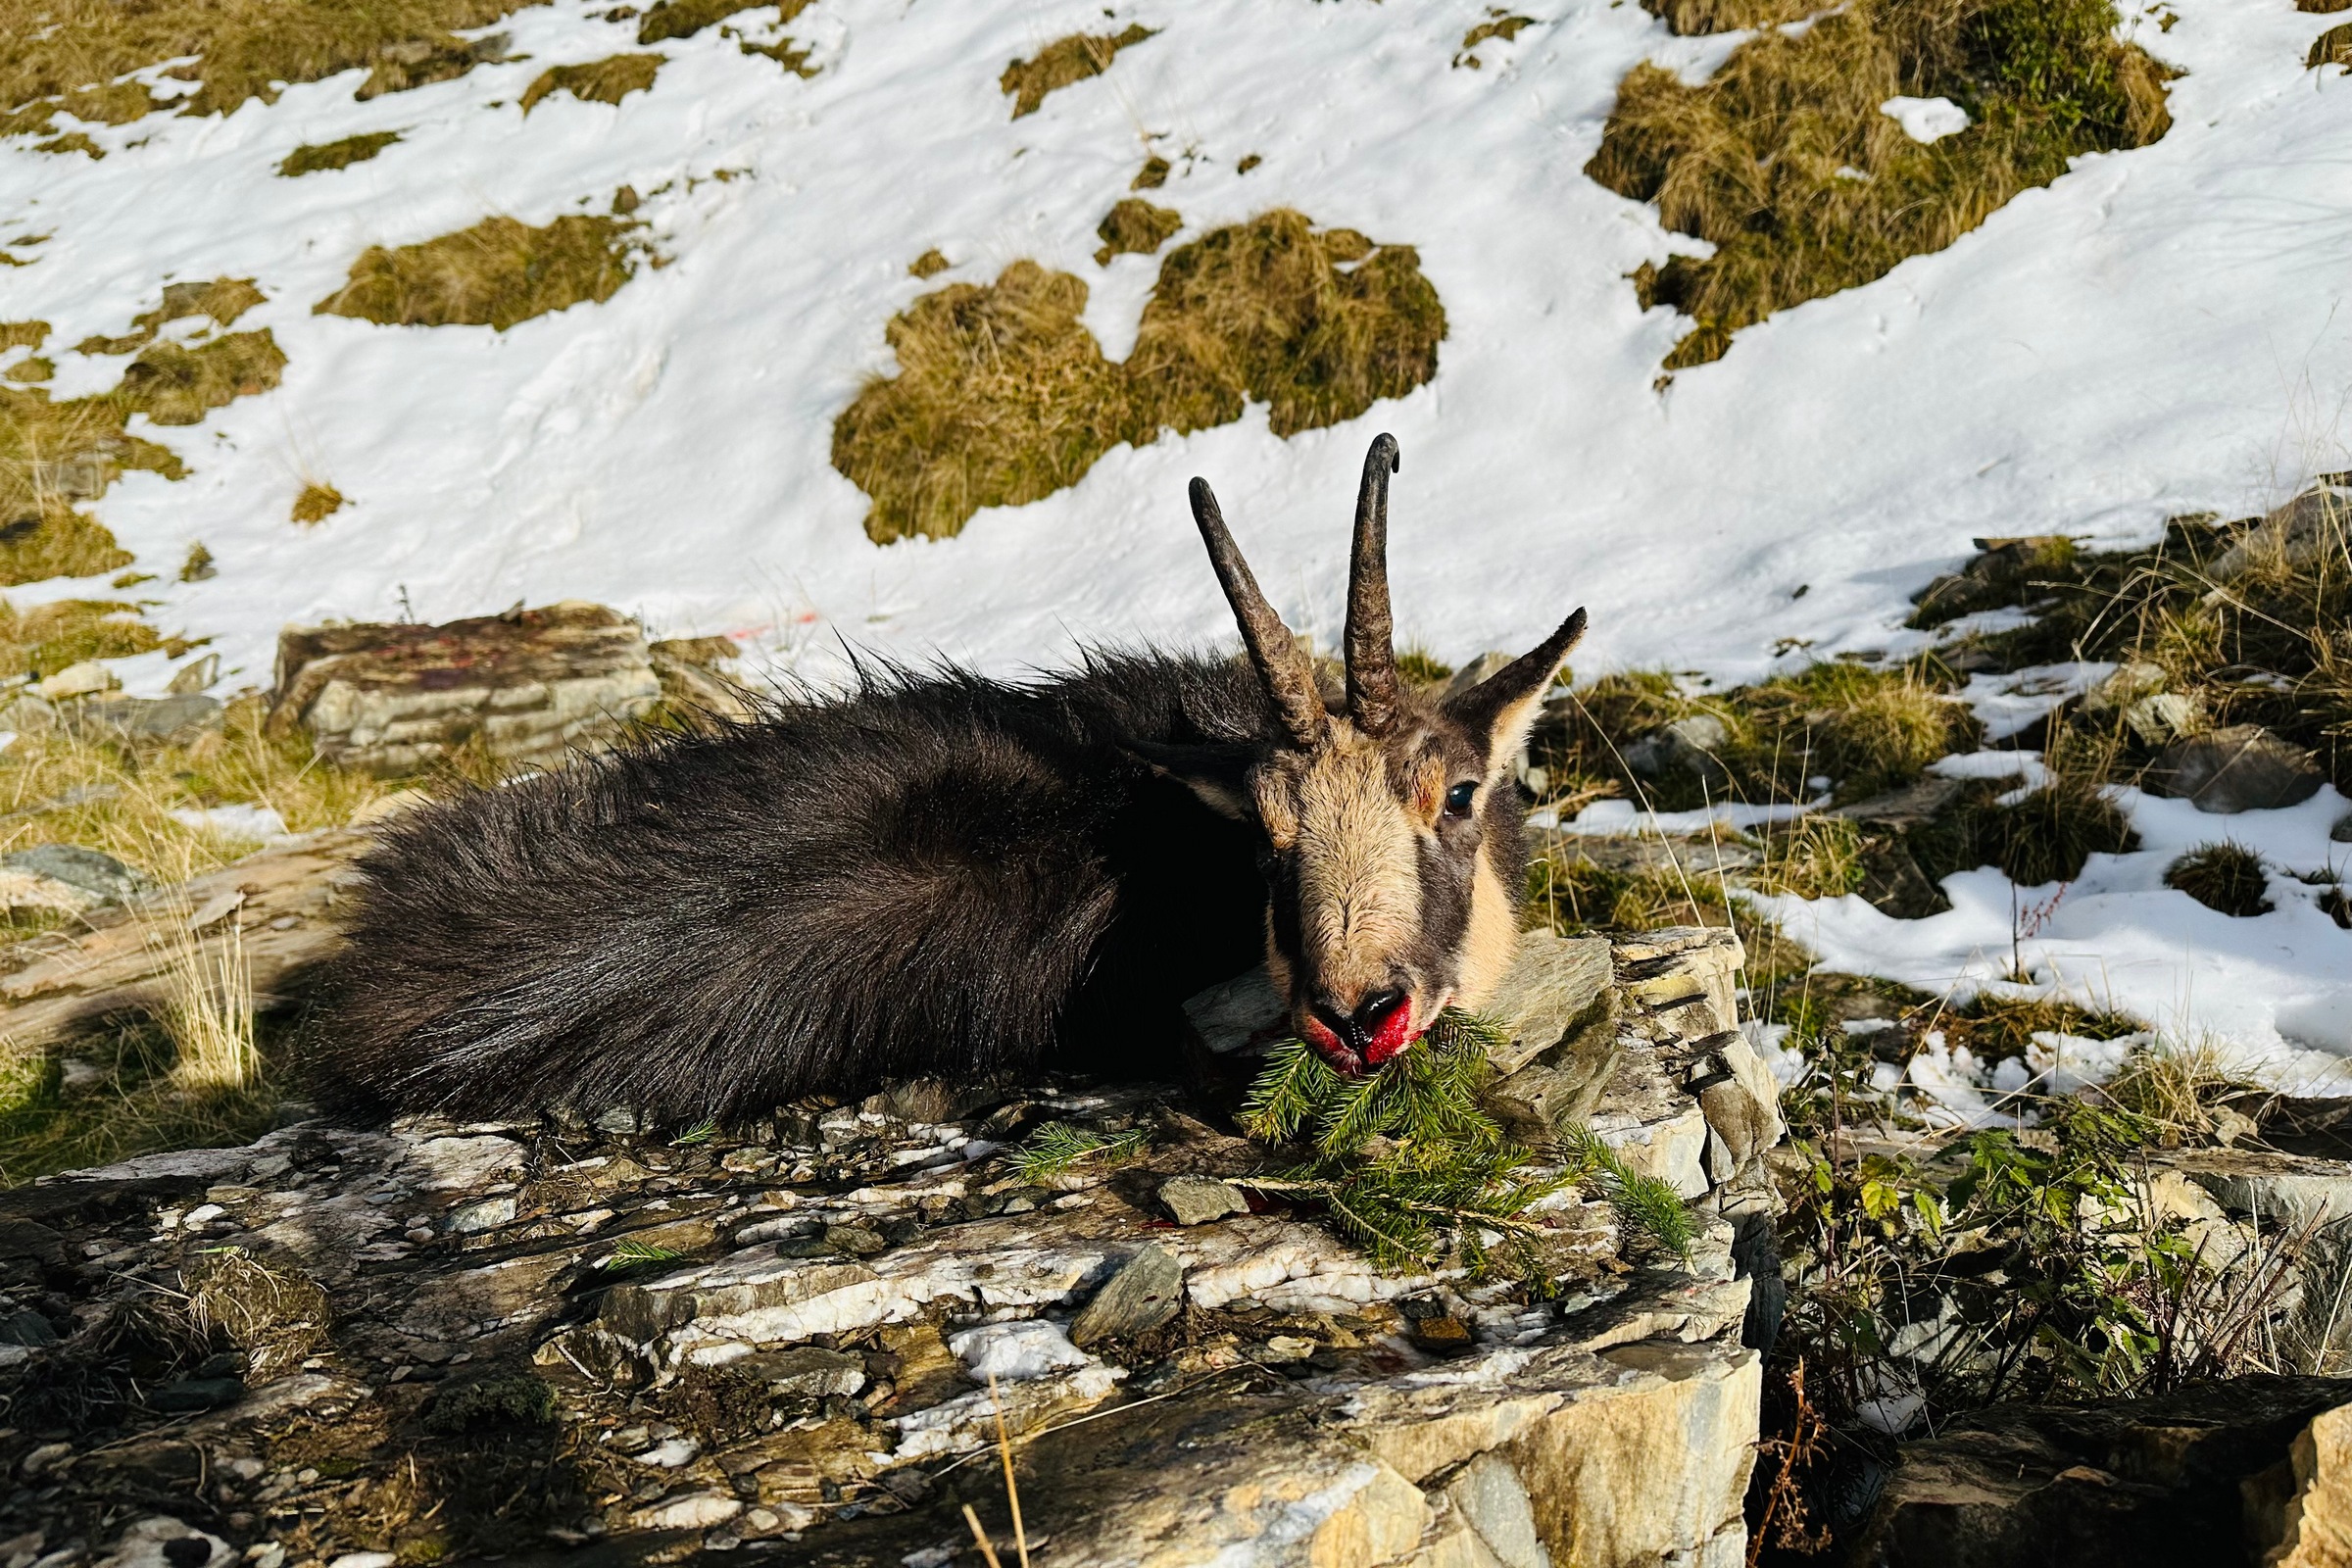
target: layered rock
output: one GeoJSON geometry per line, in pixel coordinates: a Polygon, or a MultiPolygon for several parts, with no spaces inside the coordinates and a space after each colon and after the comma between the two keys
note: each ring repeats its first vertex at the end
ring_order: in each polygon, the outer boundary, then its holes
{"type": "Polygon", "coordinates": [[[1384,1274],[1317,1218],[1234,1186],[1265,1157],[1149,1089],[904,1087],[856,1106],[796,1105],[741,1136],[641,1134],[617,1114],[595,1125],[292,1125],[246,1149],[161,1155],[0,1195],[0,1354],[11,1413],[0,1461],[28,1482],[0,1501],[0,1537],[35,1554],[279,1565],[588,1549],[596,1561],[672,1559],[740,1547],[816,1564],[973,1561],[965,1503],[1013,1557],[998,1434],[1010,1446],[1033,1563],[1719,1566],[1744,1561],[1743,1496],[1756,1434],[1759,1357],[1740,1342],[1752,1285],[1733,1263],[1743,1179],[1769,1124],[1718,1088],[1744,1083],[1727,1023],[1736,948],[1711,933],[1672,933],[1607,954],[1548,955],[1555,977],[1612,978],[1583,1006],[1556,987],[1526,1012],[1530,1065],[1608,1018],[1616,1047],[1593,1125],[1692,1191],[1702,1234],[1686,1260],[1634,1248],[1607,1204],[1565,1193],[1544,1208],[1545,1292],[1452,1274],[1384,1274]],[[1007,1149],[1051,1119],[1146,1132],[1142,1159],[1028,1181],[1007,1149]]]}

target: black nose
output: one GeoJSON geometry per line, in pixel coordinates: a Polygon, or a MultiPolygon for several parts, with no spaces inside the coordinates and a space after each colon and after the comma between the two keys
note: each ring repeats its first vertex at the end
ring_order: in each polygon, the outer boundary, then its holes
{"type": "Polygon", "coordinates": [[[1361,1053],[1377,1035],[1390,1014],[1408,1000],[1402,989],[1391,988],[1365,994],[1350,1010],[1330,995],[1319,996],[1311,1005],[1317,1019],[1351,1050],[1361,1053]]]}

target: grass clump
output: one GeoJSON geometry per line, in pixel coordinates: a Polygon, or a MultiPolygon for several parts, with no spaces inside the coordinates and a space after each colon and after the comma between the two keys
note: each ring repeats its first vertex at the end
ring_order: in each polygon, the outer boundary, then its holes
{"type": "Polygon", "coordinates": [[[1489,7],[1487,19],[1473,25],[1465,34],[1458,50],[1451,62],[1453,68],[1482,69],[1483,63],[1475,53],[1479,45],[1491,39],[1498,38],[1506,42],[1512,41],[1523,28],[1534,24],[1534,18],[1512,13],[1501,7],[1489,7]]]}
{"type": "Polygon", "coordinates": [[[1808,815],[1766,838],[1766,857],[1761,872],[1750,880],[1762,891],[1807,899],[1835,898],[1858,891],[1864,880],[1862,830],[1851,820],[1808,815]]]}
{"type": "Polygon", "coordinates": [[[1010,61],[1000,77],[1001,91],[1016,100],[1011,118],[1018,119],[1036,112],[1050,93],[1106,72],[1118,52],[1152,37],[1156,30],[1132,24],[1117,34],[1074,34],[1053,41],[1031,59],[1010,61]]]}
{"type": "Polygon", "coordinates": [[[1107,362],[1081,319],[1087,288],[1078,278],[1016,261],[992,285],[955,284],[918,299],[885,329],[901,373],[871,381],[834,425],[833,465],[874,499],[865,529],[874,540],[953,536],[980,507],[1026,504],[1078,481],[1102,455],[1122,441],[1149,445],[1166,427],[1185,432],[1240,418],[1246,398],[1269,402],[1274,431],[1285,436],[1356,416],[1380,397],[1398,396],[1432,376],[1446,317],[1410,247],[1379,247],[1349,230],[1317,231],[1298,213],[1280,209],[1172,251],[1144,312],[1135,352],[1123,366],[1107,362]]]}
{"type": "Polygon", "coordinates": [[[346,505],[346,498],[333,486],[316,481],[306,483],[291,508],[291,521],[304,526],[315,526],[346,505]]]}
{"type": "Polygon", "coordinates": [[[564,92],[584,101],[617,105],[630,92],[650,90],[666,57],[657,53],[617,55],[582,65],[552,67],[533,79],[520,98],[520,108],[526,116],[539,101],[556,92],[564,92]]]}
{"type": "Polygon", "coordinates": [[[871,381],[834,425],[833,466],[874,499],[864,529],[878,543],[908,537],[952,537],[981,507],[1025,505],[1077,482],[1103,453],[1124,437],[1129,423],[1124,380],[1079,318],[1088,291],[1080,280],[1025,260],[1012,263],[992,285],[955,284],[919,298],[888,324],[885,337],[898,358],[899,375],[871,381]]]}
{"type": "Polygon", "coordinates": [[[36,383],[45,382],[53,378],[55,371],[54,361],[39,357],[27,357],[11,365],[2,372],[8,380],[20,383],[36,383]]]}
{"type": "Polygon", "coordinates": [[[332,1314],[328,1296],[315,1281],[294,1270],[268,1266],[243,1249],[232,1247],[204,1252],[180,1270],[189,1320],[203,1334],[224,1339],[247,1354],[247,1382],[259,1384],[292,1372],[326,1341],[332,1314]]]}
{"type": "Polygon", "coordinates": [[[1946,247],[2022,190],[2056,180],[2076,155],[2148,145],[2169,128],[2162,66],[2111,36],[2119,19],[2105,0],[1860,0],[1795,35],[1770,30],[1740,46],[1707,83],[1687,88],[1673,73],[1644,63],[1627,77],[1588,175],[1629,199],[1657,203],[1665,226],[1712,242],[1712,257],[1680,256],[1636,274],[1642,305],[1667,304],[1692,318],[1692,327],[1664,362],[1669,371],[1720,358],[1735,331],[1781,309],[1877,279],[1905,258],[1946,247]],[[1970,113],[1971,127],[1928,145],[1915,142],[1878,106],[1892,96],[1948,97],[1970,113]]]}
{"type": "Polygon", "coordinates": [[[307,174],[343,169],[353,164],[373,159],[386,148],[402,139],[399,133],[387,131],[354,135],[323,144],[300,145],[279,162],[276,172],[280,177],[298,177],[307,174]]]}
{"type": "MultiPolygon", "coordinates": [[[[646,11],[639,23],[637,41],[642,45],[692,36],[707,27],[748,10],[760,8],[761,0],[662,0],[646,11]]],[[[781,13],[779,24],[791,23],[813,0],[764,0],[768,4],[779,4],[781,13]]]]}
{"type": "Polygon", "coordinates": [[[2182,892],[2209,908],[2232,917],[2249,917],[2270,911],[2274,906],[2268,896],[2268,882],[2262,858],[2254,852],[2233,842],[2225,841],[2196,847],[2174,860],[2163,873],[2165,885],[2182,892]]]}
{"type": "Polygon", "coordinates": [[[1126,254],[1153,254],[1183,225],[1180,214],[1134,197],[1119,201],[1097,228],[1104,244],[1094,253],[1098,266],[1106,266],[1114,256],[1126,254]]]}
{"type": "Polygon", "coordinates": [[[138,615],[138,608],[122,602],[66,600],[24,609],[0,599],[0,677],[13,681],[46,676],[84,661],[130,657],[164,646],[164,639],[138,615]]]}
{"type": "Polygon", "coordinates": [[[907,270],[910,275],[925,280],[951,269],[954,264],[935,246],[925,252],[909,265],[907,270]]]}
{"type": "Polygon", "coordinates": [[[443,1383],[422,1414],[425,1430],[439,1436],[453,1436],[480,1431],[548,1425],[555,1417],[556,1403],[555,1389],[528,1371],[516,1366],[495,1365],[468,1378],[443,1383]]]}
{"type": "Polygon", "coordinates": [[[1800,20],[1822,8],[1810,0],[1642,0],[1642,8],[1663,21],[1671,31],[1679,35],[1693,35],[1769,26],[1800,20]]]}
{"type": "Polygon", "coordinates": [[[38,349],[46,339],[52,327],[46,320],[24,320],[21,321],[0,321],[0,351],[18,349],[38,349]]]}
{"type": "Polygon", "coordinates": [[[1164,426],[1181,434],[1239,419],[1246,398],[1269,403],[1271,429],[1283,437],[1354,418],[1381,399],[1400,397],[1434,377],[1446,323],[1443,307],[1410,246],[1379,245],[1351,229],[1317,230],[1298,212],[1279,208],[1246,223],[1219,228],[1168,254],[1144,314],[1127,369],[1137,406],[1134,429],[1147,441],[1164,426]]]}
{"type": "Polygon", "coordinates": [[[313,306],[314,314],[337,314],[389,325],[488,325],[502,331],[521,321],[584,302],[602,303],[633,276],[643,246],[636,221],[606,216],[566,215],[537,227],[501,216],[422,243],[395,248],[371,247],[353,264],[346,286],[313,306]]]}
{"type": "Polygon", "coordinates": [[[296,7],[257,0],[158,0],[134,7],[102,0],[0,0],[0,134],[42,133],[58,111],[120,124],[166,105],[121,78],[143,68],[190,56],[168,74],[199,85],[177,108],[189,115],[225,114],[253,97],[273,102],[282,84],[316,81],[347,70],[398,66],[423,44],[427,53],[468,52],[449,31],[484,26],[519,8],[516,0],[314,0],[296,7]]]}
{"type": "Polygon", "coordinates": [[[1680,1255],[1692,1235],[1688,1214],[1670,1189],[1635,1173],[1587,1131],[1562,1130],[1568,1160],[1562,1167],[1538,1166],[1529,1152],[1510,1143],[1477,1099],[1492,1073],[1488,1052],[1500,1041],[1495,1025],[1450,1009],[1412,1048],[1369,1075],[1344,1079],[1300,1041],[1286,1042],[1271,1052],[1239,1116],[1244,1130],[1261,1143],[1295,1148],[1307,1158],[1277,1175],[1235,1178],[1250,1187],[1320,1201],[1341,1231],[1388,1268],[1435,1268],[1455,1262],[1482,1279],[1504,1263],[1539,1294],[1550,1284],[1539,1243],[1545,1229],[1533,1207],[1581,1181],[1595,1184],[1626,1219],[1629,1241],[1638,1236],[1680,1255]]]}

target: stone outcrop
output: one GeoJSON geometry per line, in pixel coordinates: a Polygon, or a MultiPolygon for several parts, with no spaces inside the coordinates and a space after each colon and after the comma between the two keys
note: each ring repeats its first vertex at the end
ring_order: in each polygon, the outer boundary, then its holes
{"type": "Polygon", "coordinates": [[[2157,1398],[2078,1405],[2009,1407],[1963,1418],[1939,1438],[1905,1446],[1863,1539],[1849,1546],[1849,1560],[1902,1568],[2007,1568],[2011,1565],[2064,1564],[2071,1568],[2139,1568],[2156,1563],[2210,1564],[2253,1562],[2332,1565],[2348,1559],[2330,1553],[2344,1515],[2343,1405],[2352,1398],[2352,1380],[2257,1376],[2199,1386],[2157,1398]]]}
{"type": "Polygon", "coordinates": [[[662,688],[642,631],[634,621],[603,606],[571,601],[436,625],[362,624],[287,629],[280,637],[269,727],[275,734],[307,726],[320,755],[333,762],[383,776],[413,775],[459,749],[477,744],[501,760],[546,764],[606,745],[659,703],[662,688]]]}
{"type": "Polygon", "coordinates": [[[248,1148],[158,1155],[0,1195],[0,1465],[22,1482],[0,1497],[0,1542],[60,1568],[104,1560],[290,1567],[581,1552],[580,1562],[665,1561],[764,1546],[799,1564],[975,1562],[965,1504],[1014,1559],[997,1434],[1010,1442],[1032,1563],[1737,1568],[1757,1420],[1760,1359],[1742,1341],[1755,1284],[1733,1264],[1756,1141],[1777,1126],[1741,1101],[1753,1057],[1728,1026],[1738,947],[1724,933],[1673,932],[1607,950],[1566,944],[1532,960],[1521,1073],[1606,1022],[1615,1048],[1592,1125],[1690,1192],[1701,1235],[1686,1259],[1633,1246],[1607,1202],[1571,1191],[1545,1202],[1545,1297],[1511,1282],[1380,1271],[1311,1212],[1247,1190],[1265,1155],[1148,1088],[906,1084],[858,1105],[798,1104],[738,1135],[637,1132],[623,1113],[590,1124],[288,1126],[248,1148]],[[1148,1134],[1143,1156],[1030,1180],[1008,1152],[1050,1119],[1148,1134]]]}

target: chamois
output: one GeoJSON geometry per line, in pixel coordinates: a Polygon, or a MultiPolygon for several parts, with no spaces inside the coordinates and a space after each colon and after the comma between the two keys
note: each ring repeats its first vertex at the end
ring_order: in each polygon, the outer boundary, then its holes
{"type": "Polygon", "coordinates": [[[363,860],[358,906],[309,1031],[309,1070],[320,1096],[346,1111],[438,1110],[470,1117],[626,1105],[670,1123],[750,1116],[807,1093],[860,1096],[893,1076],[976,1076],[1047,1065],[1135,1075],[1165,1067],[1179,1039],[1181,1000],[1262,959],[1291,1001],[1297,1031],[1342,1071],[1360,1075],[1404,1051],[1447,1005],[1475,1006],[1501,974],[1517,933],[1525,810],[1509,765],[1586,617],[1579,609],[1544,643],[1478,685],[1437,703],[1401,683],[1395,659],[1385,558],[1388,491],[1398,449],[1384,433],[1367,453],[1355,513],[1342,689],[1321,690],[1312,663],[1257,587],[1204,480],[1191,481],[1192,511],[1246,644],[1247,660],[1092,655],[1074,672],[1022,685],[947,672],[871,671],[847,696],[778,705],[756,723],[650,742],[403,814],[363,860]]]}

